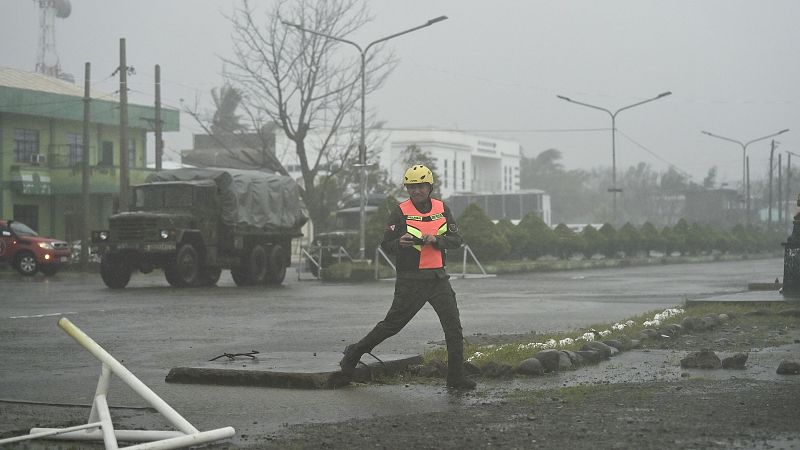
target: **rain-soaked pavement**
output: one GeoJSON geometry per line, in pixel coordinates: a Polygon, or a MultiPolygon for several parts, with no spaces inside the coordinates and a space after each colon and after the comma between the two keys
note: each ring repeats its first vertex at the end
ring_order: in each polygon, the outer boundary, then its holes
{"type": "MultiPolygon", "coordinates": [[[[200,430],[234,425],[238,436],[267,433],[286,424],[331,421],[356,417],[446,410],[479,400],[479,395],[453,396],[440,386],[357,386],[334,390],[309,390],[170,384],[163,381],[170,368],[201,363],[221,354],[258,351],[262,354],[292,353],[299,359],[338,354],[346,343],[362,337],[385,313],[391,300],[393,283],[385,281],[356,285],[299,281],[290,274],[284,286],[266,289],[236,287],[226,272],[216,289],[177,289],[168,287],[161,274],[135,275],[129,287],[118,292],[106,289],[96,274],[64,273],[52,278],[24,278],[3,269],[0,278],[0,431],[23,430],[35,424],[52,425],[81,422],[89,415],[86,407],[36,405],[43,404],[85,405],[91,402],[101,365],[55,325],[62,314],[88,334],[200,430]]],[[[744,291],[748,282],[768,282],[782,276],[782,259],[510,275],[486,279],[453,279],[466,335],[566,331],[680,305],[685,300],[744,291]]],[[[376,348],[376,354],[389,353],[414,354],[423,352],[443,337],[434,311],[427,306],[402,332],[376,348]]],[[[165,429],[164,421],[142,407],[146,404],[116,379],[110,387],[110,406],[128,406],[134,409],[111,409],[121,428],[141,426],[165,429]]],[[[668,359],[674,356],[651,353],[644,357],[668,359]]],[[[636,364],[615,358],[607,364],[636,364]]],[[[659,367],[659,360],[647,366],[659,367]]],[[[486,394],[494,388],[486,384],[486,394]]]]}

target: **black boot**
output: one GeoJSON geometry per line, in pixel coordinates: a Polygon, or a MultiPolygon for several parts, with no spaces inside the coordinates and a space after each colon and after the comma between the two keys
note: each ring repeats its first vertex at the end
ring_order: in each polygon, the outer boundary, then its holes
{"type": "Polygon", "coordinates": [[[356,366],[359,363],[360,359],[364,352],[359,350],[358,344],[351,344],[345,347],[344,356],[341,360],[339,364],[342,373],[346,375],[352,375],[356,366]]]}
{"type": "Polygon", "coordinates": [[[464,374],[463,355],[463,338],[460,336],[455,336],[450,339],[446,337],[448,353],[448,364],[447,387],[462,390],[470,390],[476,388],[476,382],[470,379],[464,374]]]}

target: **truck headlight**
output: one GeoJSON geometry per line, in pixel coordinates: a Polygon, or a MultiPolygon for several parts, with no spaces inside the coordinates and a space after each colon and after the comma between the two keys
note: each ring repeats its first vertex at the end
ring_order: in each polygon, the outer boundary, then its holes
{"type": "Polygon", "coordinates": [[[54,249],[53,245],[49,242],[39,242],[37,245],[41,248],[47,250],[52,250],[54,249]]]}
{"type": "Polygon", "coordinates": [[[162,229],[161,231],[160,229],[160,238],[163,240],[165,240],[169,239],[170,235],[170,234],[169,230],[162,229]]]}

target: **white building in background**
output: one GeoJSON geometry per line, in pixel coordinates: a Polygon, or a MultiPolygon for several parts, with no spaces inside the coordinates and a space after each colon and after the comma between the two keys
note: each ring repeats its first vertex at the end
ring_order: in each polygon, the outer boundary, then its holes
{"type": "Polygon", "coordinates": [[[444,199],[458,193],[509,193],[519,191],[519,183],[521,147],[518,142],[456,131],[418,128],[385,128],[378,130],[370,130],[372,134],[378,135],[376,141],[381,148],[376,151],[376,157],[381,167],[387,170],[393,180],[400,184],[405,170],[405,154],[410,146],[415,145],[428,154],[436,161],[438,178],[437,183],[439,191],[444,199]]]}
{"type": "MultiPolygon", "coordinates": [[[[550,222],[550,198],[546,192],[538,190],[520,190],[521,145],[515,141],[450,130],[441,130],[433,128],[382,128],[369,130],[367,145],[371,156],[368,162],[377,164],[388,173],[392,181],[399,186],[408,164],[405,160],[409,147],[416,146],[429,155],[436,163],[437,187],[443,199],[448,200],[455,214],[459,215],[469,203],[478,203],[492,220],[507,218],[516,222],[530,212],[536,212],[549,226],[550,222]]],[[[280,133],[276,138],[275,149],[277,157],[294,178],[300,179],[300,172],[292,144],[280,133]]],[[[314,158],[313,149],[322,139],[322,134],[311,134],[306,144],[310,159],[314,158]]],[[[357,136],[337,136],[338,145],[357,145],[357,136]]]]}

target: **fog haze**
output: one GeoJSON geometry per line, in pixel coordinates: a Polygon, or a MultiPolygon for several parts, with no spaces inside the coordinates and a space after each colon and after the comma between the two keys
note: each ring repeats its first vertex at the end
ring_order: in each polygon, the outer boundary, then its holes
{"type": "MultiPolygon", "coordinates": [[[[800,64],[798,60],[800,1],[652,1],[630,0],[550,2],[449,0],[433,2],[418,0],[396,1],[368,1],[374,21],[352,38],[361,44],[423,23],[431,18],[447,14],[449,20],[389,42],[400,62],[382,89],[367,98],[367,104],[388,127],[432,127],[461,130],[518,140],[529,156],[553,147],[562,151],[566,168],[588,168],[611,165],[610,117],[605,113],[559,100],[557,94],[612,110],[670,91],[673,95],[620,113],[617,119],[617,171],[642,161],[661,171],[671,164],[700,182],[712,165],[718,168],[718,180],[738,184],[742,174],[741,147],[703,135],[701,129],[745,142],[789,127],[793,131],[779,136],[780,149],[800,153],[800,64]]],[[[93,89],[114,92],[118,80],[110,76],[118,64],[119,37],[127,40],[127,60],[137,71],[129,80],[132,102],[153,104],[153,65],[161,64],[163,102],[172,107],[198,103],[201,110],[212,111],[210,90],[222,84],[222,57],[231,56],[230,24],[223,15],[232,11],[234,2],[217,0],[123,1],[115,0],[72,0],[72,16],[56,22],[56,45],[63,71],[73,74],[81,85],[84,62],[92,62],[93,89]]],[[[36,63],[38,31],[38,6],[33,0],[1,0],[0,11],[0,65],[33,71],[36,63]]],[[[183,115],[180,132],[165,136],[168,159],[178,159],[177,151],[191,146],[191,134],[202,131],[192,118],[183,115]]],[[[764,177],[768,168],[769,140],[749,146],[752,178],[764,177]]]]}

